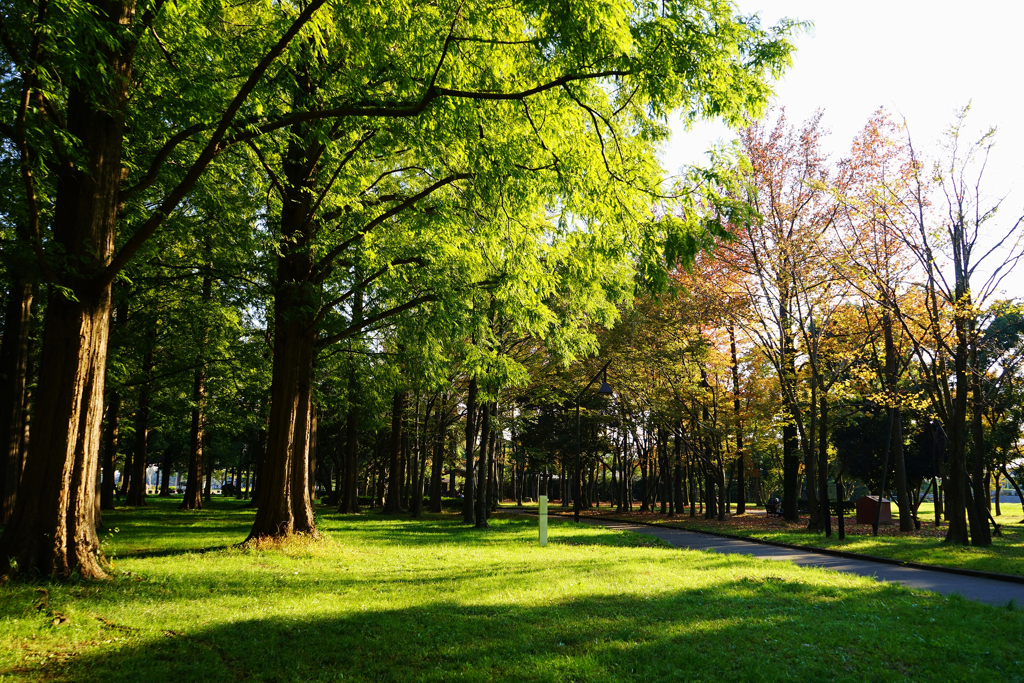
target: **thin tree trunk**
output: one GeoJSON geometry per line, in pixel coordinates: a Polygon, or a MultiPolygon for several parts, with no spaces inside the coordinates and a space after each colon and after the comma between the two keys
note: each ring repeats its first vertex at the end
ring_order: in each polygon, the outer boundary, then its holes
{"type": "MultiPolygon", "coordinates": [[[[267,428],[270,422],[264,420],[264,428],[257,432],[253,450],[251,454],[255,476],[251,499],[247,507],[258,508],[265,488],[263,478],[266,457],[268,433],[267,428]]],[[[205,445],[208,438],[204,433],[204,452],[208,461],[211,456],[205,445]]],[[[207,491],[204,495],[206,504],[209,502],[209,477],[207,477],[207,491]]],[[[259,414],[264,414],[265,398],[260,404],[259,414]]],[[[205,463],[210,466],[210,462],[205,463]]]]}
{"type": "MultiPolygon", "coordinates": [[[[971,525],[971,541],[973,546],[991,546],[992,538],[987,519],[989,515],[989,493],[985,484],[985,468],[986,460],[983,418],[984,406],[984,393],[982,383],[983,370],[979,364],[977,347],[980,342],[975,338],[970,347],[970,363],[973,371],[971,375],[972,411],[971,427],[972,431],[972,477],[975,518],[971,525]]],[[[977,337],[976,333],[971,337],[977,337]]]]}
{"type": "Polygon", "coordinates": [[[809,416],[809,428],[802,446],[805,465],[806,486],[809,516],[808,529],[812,531],[823,531],[823,515],[818,505],[817,494],[817,446],[818,412],[818,393],[822,381],[816,368],[812,363],[812,369],[810,405],[808,406],[809,416]]]}
{"type": "Polygon", "coordinates": [[[401,464],[403,445],[403,424],[406,401],[405,390],[393,392],[392,414],[391,449],[387,494],[383,512],[393,514],[401,512],[402,488],[402,469],[401,464]]]}
{"type": "Polygon", "coordinates": [[[161,481],[159,493],[159,497],[170,497],[170,481],[171,471],[173,464],[171,450],[168,448],[164,450],[164,455],[161,467],[161,481]]]}
{"type": "MultiPolygon", "coordinates": [[[[1024,504],[1024,495],[1014,479],[1009,473],[1005,465],[1005,464],[1000,466],[1002,473],[1007,479],[1011,484],[1016,492],[1019,500],[1024,504]]],[[[1023,519],[1021,523],[1024,523],[1023,519]]]]}
{"type": "Polygon", "coordinates": [[[478,385],[474,376],[469,383],[466,413],[465,462],[465,479],[463,509],[464,524],[476,524],[474,485],[474,447],[476,435],[475,421],[478,385]]]}
{"type": "MultiPolygon", "coordinates": [[[[999,472],[997,471],[994,476],[995,493],[994,497],[995,511],[995,516],[997,517],[1001,516],[1001,477],[999,472]]],[[[986,476],[986,486],[988,486],[992,473],[989,469],[986,476]]]]}
{"type": "Polygon", "coordinates": [[[736,516],[745,514],[746,499],[745,476],[745,468],[743,444],[743,435],[741,417],[741,404],[738,359],[735,328],[731,322],[728,327],[730,342],[731,365],[733,384],[733,410],[735,425],[735,432],[737,479],[737,495],[736,516]]]}
{"type": "Polygon", "coordinates": [[[207,450],[206,453],[206,472],[204,494],[204,504],[209,505],[212,494],[212,483],[213,469],[211,460],[212,456],[207,450]]]}
{"type": "Polygon", "coordinates": [[[135,428],[135,440],[132,463],[132,476],[127,496],[127,505],[134,507],[144,506],[147,486],[146,475],[148,452],[148,442],[150,430],[149,417],[152,392],[152,376],[156,339],[155,322],[148,333],[149,340],[142,366],[142,382],[140,386],[135,428]]]}
{"type": "Polygon", "coordinates": [[[831,515],[828,490],[828,434],[829,430],[828,397],[826,392],[822,386],[819,395],[820,406],[819,411],[818,440],[818,484],[820,493],[819,498],[822,524],[826,537],[831,537],[832,532],[831,515]]]}
{"type": "MultiPolygon", "coordinates": [[[[897,501],[900,512],[900,530],[904,532],[914,531],[913,521],[911,515],[903,443],[901,406],[897,402],[894,407],[890,438],[897,491],[897,501]]],[[[883,311],[882,321],[885,349],[885,377],[887,388],[893,400],[897,400],[898,392],[898,356],[893,336],[891,314],[887,309],[883,311]]]]}
{"type": "Polygon", "coordinates": [[[5,315],[2,342],[0,346],[0,437],[0,524],[5,523],[13,512],[21,471],[23,427],[26,390],[29,367],[30,336],[34,285],[26,278],[15,278],[10,287],[5,315]]]}
{"type": "Polygon", "coordinates": [[[433,513],[439,513],[443,510],[441,504],[442,490],[442,481],[444,461],[444,450],[446,435],[444,428],[444,410],[440,406],[437,417],[438,423],[436,429],[431,470],[430,495],[430,504],[429,511],[433,513]]]}
{"type": "MultiPolygon", "coordinates": [[[[196,367],[193,379],[192,403],[187,484],[185,494],[179,510],[202,509],[201,487],[203,483],[203,453],[202,449],[205,417],[206,385],[206,350],[209,339],[209,327],[204,316],[196,367]]],[[[203,279],[201,301],[205,312],[212,298],[212,264],[208,260],[206,272],[203,279]]],[[[211,250],[209,238],[206,243],[207,259],[211,250]]]]}
{"type": "Polygon", "coordinates": [[[118,442],[121,399],[120,392],[112,391],[109,396],[106,409],[107,414],[106,427],[103,440],[102,457],[102,472],[103,472],[100,496],[100,506],[102,510],[111,510],[115,509],[114,500],[115,485],[114,476],[118,442]]]}
{"type": "Polygon", "coordinates": [[[480,461],[478,465],[478,480],[476,492],[476,499],[475,524],[476,528],[488,528],[487,518],[488,514],[487,497],[489,466],[489,447],[491,416],[491,404],[485,402],[481,407],[482,413],[480,443],[480,461]]]}

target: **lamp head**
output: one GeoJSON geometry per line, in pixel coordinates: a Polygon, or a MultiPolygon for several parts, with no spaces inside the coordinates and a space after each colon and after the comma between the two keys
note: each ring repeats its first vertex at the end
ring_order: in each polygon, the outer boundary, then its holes
{"type": "Polygon", "coordinates": [[[603,381],[601,385],[598,390],[598,393],[603,396],[610,396],[613,394],[613,390],[611,386],[606,382],[608,381],[603,381]]]}

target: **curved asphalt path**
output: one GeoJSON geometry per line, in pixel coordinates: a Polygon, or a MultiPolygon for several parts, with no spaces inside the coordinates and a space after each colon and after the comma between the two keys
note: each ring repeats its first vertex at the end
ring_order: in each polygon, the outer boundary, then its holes
{"type": "Polygon", "coordinates": [[[931,591],[945,595],[958,594],[966,598],[991,605],[1005,606],[1012,601],[1017,608],[1024,607],[1024,584],[889,564],[860,559],[849,559],[803,550],[798,550],[767,545],[755,542],[728,538],[677,529],[620,522],[583,518],[585,522],[657,537],[678,548],[733,554],[741,554],[767,560],[788,561],[800,566],[810,566],[860,575],[882,581],[898,583],[912,588],[931,591]]]}

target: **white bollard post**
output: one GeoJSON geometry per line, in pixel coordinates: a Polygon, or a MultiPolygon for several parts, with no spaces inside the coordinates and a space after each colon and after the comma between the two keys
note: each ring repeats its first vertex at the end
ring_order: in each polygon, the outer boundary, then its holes
{"type": "Polygon", "coordinates": [[[547,523],[548,519],[547,500],[547,495],[539,495],[539,544],[542,548],[547,545],[547,523]]]}

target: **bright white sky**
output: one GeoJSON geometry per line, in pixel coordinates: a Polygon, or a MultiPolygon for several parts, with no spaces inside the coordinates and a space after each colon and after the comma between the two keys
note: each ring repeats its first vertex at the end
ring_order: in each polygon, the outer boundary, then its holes
{"type": "MultiPolygon", "coordinates": [[[[1019,35],[1024,22],[1024,0],[974,0],[970,2],[942,0],[860,0],[854,3],[831,0],[735,0],[742,14],[760,13],[763,27],[774,25],[781,16],[813,21],[815,28],[796,37],[797,50],[792,68],[776,86],[777,104],[786,107],[788,121],[797,125],[820,107],[824,112],[823,125],[832,132],[823,143],[834,159],[845,155],[852,139],[875,109],[883,105],[895,117],[905,116],[917,148],[930,155],[939,155],[938,142],[958,108],[971,101],[968,130],[975,135],[990,126],[998,127],[997,142],[985,177],[991,196],[1009,194],[999,215],[1004,223],[1024,214],[1024,42],[1019,35]]],[[[722,124],[702,124],[688,132],[677,126],[662,159],[667,170],[675,173],[682,164],[703,162],[703,153],[715,141],[736,137],[722,124]]],[[[1014,296],[1024,296],[1024,291],[1010,292],[1014,296]]]]}

